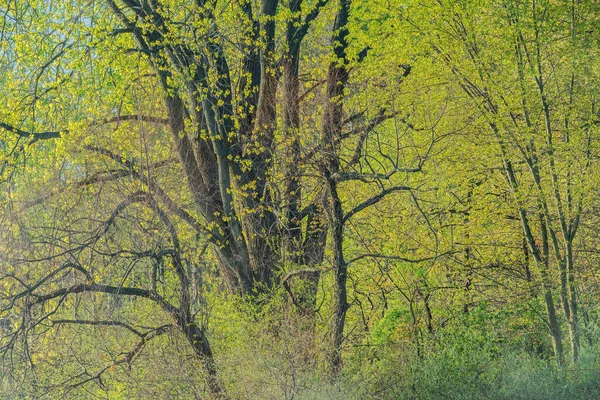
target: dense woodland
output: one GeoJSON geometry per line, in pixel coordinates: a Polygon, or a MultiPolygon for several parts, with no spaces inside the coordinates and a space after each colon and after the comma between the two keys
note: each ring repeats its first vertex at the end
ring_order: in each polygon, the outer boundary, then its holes
{"type": "Polygon", "coordinates": [[[600,399],[600,236],[600,3],[589,0],[0,0],[0,377],[0,398],[18,399],[600,399]]]}

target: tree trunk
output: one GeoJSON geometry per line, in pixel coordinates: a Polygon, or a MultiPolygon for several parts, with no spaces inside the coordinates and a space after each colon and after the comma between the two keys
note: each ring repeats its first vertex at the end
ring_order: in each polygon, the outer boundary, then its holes
{"type": "Polygon", "coordinates": [[[215,399],[222,400],[229,398],[225,391],[223,383],[219,377],[216,365],[210,344],[203,331],[192,321],[184,316],[180,316],[178,323],[188,341],[196,354],[202,361],[204,365],[209,392],[213,395],[215,399]]]}
{"type": "Polygon", "coordinates": [[[564,362],[564,355],[562,341],[562,336],[560,326],[557,319],[556,312],[553,300],[552,294],[547,284],[542,284],[542,288],[544,293],[544,298],[548,320],[548,324],[551,336],[553,348],[557,363],[561,366],[564,362]]]}
{"type": "Polygon", "coordinates": [[[329,188],[332,201],[332,241],[334,253],[333,270],[335,278],[333,297],[333,315],[331,323],[331,347],[328,356],[328,365],[330,378],[333,382],[339,375],[342,368],[342,357],[341,353],[342,349],[344,328],[347,310],[349,306],[347,302],[347,264],[345,263],[343,251],[343,224],[344,226],[342,204],[337,192],[337,183],[334,179],[329,179],[329,188]]]}
{"type": "Polygon", "coordinates": [[[570,342],[573,362],[577,362],[580,348],[580,334],[579,329],[577,297],[574,279],[574,268],[572,244],[570,237],[566,244],[566,254],[565,254],[567,278],[568,282],[568,296],[570,312],[568,322],[570,334],[570,342]]]}
{"type": "Polygon", "coordinates": [[[344,259],[343,246],[344,212],[337,190],[337,182],[334,175],[340,170],[337,144],[341,135],[343,110],[341,101],[348,79],[348,72],[345,65],[346,61],[347,37],[348,31],[347,27],[350,5],[350,0],[339,0],[339,7],[335,22],[332,41],[336,58],[329,66],[327,81],[327,103],[325,107],[323,126],[323,145],[325,157],[323,174],[327,182],[330,199],[330,215],[332,234],[332,244],[334,253],[333,270],[334,274],[333,315],[331,323],[331,342],[327,360],[330,378],[333,382],[339,376],[342,366],[342,352],[343,337],[346,313],[349,306],[347,302],[347,266],[344,259]]]}
{"type": "MultiPolygon", "coordinates": [[[[542,287],[548,321],[548,326],[550,333],[555,357],[558,364],[561,365],[564,363],[564,353],[563,349],[561,328],[556,314],[556,310],[552,294],[552,285],[549,278],[548,271],[549,249],[548,226],[546,225],[544,216],[540,213],[538,217],[542,240],[542,253],[537,249],[537,255],[535,258],[541,273],[542,281],[542,287]]],[[[531,233],[528,226],[525,234],[531,238],[531,233]]]]}

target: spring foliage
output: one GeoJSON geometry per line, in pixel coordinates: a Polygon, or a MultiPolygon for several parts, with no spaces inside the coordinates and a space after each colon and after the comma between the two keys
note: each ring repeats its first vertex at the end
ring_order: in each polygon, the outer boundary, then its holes
{"type": "Polygon", "coordinates": [[[598,334],[598,213],[600,98],[600,8],[594,1],[314,0],[124,0],[0,1],[0,226],[0,398],[294,398],[465,399],[596,398],[600,395],[598,334]]]}

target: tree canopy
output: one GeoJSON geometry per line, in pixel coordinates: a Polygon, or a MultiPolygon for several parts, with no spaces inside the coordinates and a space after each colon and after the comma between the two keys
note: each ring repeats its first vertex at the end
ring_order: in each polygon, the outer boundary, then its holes
{"type": "Polygon", "coordinates": [[[599,356],[597,256],[600,102],[600,8],[594,1],[538,0],[467,1],[443,0],[233,0],[31,0],[26,2],[0,0],[0,97],[5,105],[0,111],[0,394],[8,398],[396,398],[598,398],[599,356]]]}

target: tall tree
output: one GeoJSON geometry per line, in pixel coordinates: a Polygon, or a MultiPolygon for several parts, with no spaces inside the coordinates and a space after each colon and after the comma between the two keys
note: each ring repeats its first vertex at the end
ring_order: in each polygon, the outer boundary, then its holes
{"type": "MultiPolygon", "coordinates": [[[[305,275],[311,286],[298,307],[309,311],[314,308],[321,264],[326,251],[327,228],[326,215],[330,214],[336,281],[331,366],[339,374],[346,302],[346,264],[341,253],[344,222],[404,186],[389,186],[391,176],[403,170],[394,162],[389,172],[358,168],[369,134],[377,127],[399,116],[382,102],[373,117],[368,109],[344,109],[349,61],[366,57],[366,48],[350,53],[348,38],[351,3],[344,0],[327,9],[328,1],[251,2],[107,0],[103,3],[74,1],[63,4],[35,2],[25,5],[7,4],[5,69],[23,63],[24,73],[15,72],[4,94],[13,106],[3,114],[2,127],[10,154],[6,163],[32,162],[37,170],[55,170],[55,175],[43,184],[47,194],[20,204],[19,218],[12,222],[29,247],[29,255],[15,254],[7,260],[28,272],[10,272],[4,280],[13,279],[19,287],[10,297],[2,313],[22,312],[23,320],[11,334],[4,350],[13,349],[20,338],[26,341],[49,320],[56,326],[69,324],[100,325],[126,329],[141,341],[114,364],[130,364],[149,340],[176,327],[203,363],[209,391],[217,397],[227,397],[204,325],[197,322],[196,274],[206,253],[197,249],[211,246],[218,261],[220,275],[231,293],[257,298],[293,281],[287,277],[305,275]],[[71,303],[101,295],[136,298],[164,311],[172,322],[142,333],[121,321],[66,318],[71,303]],[[327,75],[300,94],[303,43],[323,12],[335,18],[318,22],[333,33],[330,43],[309,49],[329,63],[327,75]],[[343,214],[337,187],[341,182],[366,180],[378,185],[378,192],[343,214]],[[311,172],[317,170],[327,189],[310,193],[307,189],[315,186],[311,172]],[[307,128],[324,101],[317,132],[307,128]],[[38,211],[48,222],[47,229],[30,221],[38,211]],[[348,153],[341,150],[343,141],[353,144],[350,161],[340,162],[348,153]],[[24,47],[17,41],[23,34],[40,39],[24,47]],[[43,155],[55,151],[54,157],[44,163],[43,155]],[[59,209],[65,220],[53,220],[59,209]],[[167,177],[182,176],[177,182],[167,177]]],[[[103,368],[98,374],[74,378],[74,386],[102,381],[103,368]]],[[[404,65],[398,68],[405,75],[410,70],[404,65]]],[[[15,198],[8,198],[6,205],[11,208],[15,198]]]]}
{"type": "Polygon", "coordinates": [[[597,149],[592,139],[594,128],[590,121],[596,117],[595,79],[588,74],[587,67],[594,51],[589,46],[592,31],[586,27],[594,22],[588,4],[537,2],[505,2],[496,10],[488,4],[471,8],[467,5],[440,2],[428,4],[422,9],[445,16],[440,21],[426,26],[414,16],[404,13],[405,20],[422,37],[438,60],[453,76],[456,83],[473,102],[490,132],[507,185],[513,195],[513,202],[527,245],[539,272],[549,328],[556,357],[560,364],[563,360],[563,340],[555,300],[553,271],[558,272],[561,304],[569,328],[572,359],[577,360],[580,344],[574,261],[574,238],[578,231],[582,214],[592,194],[589,189],[592,177],[587,173],[592,167],[597,149]],[[497,22],[485,26],[487,20],[497,22]]]}

